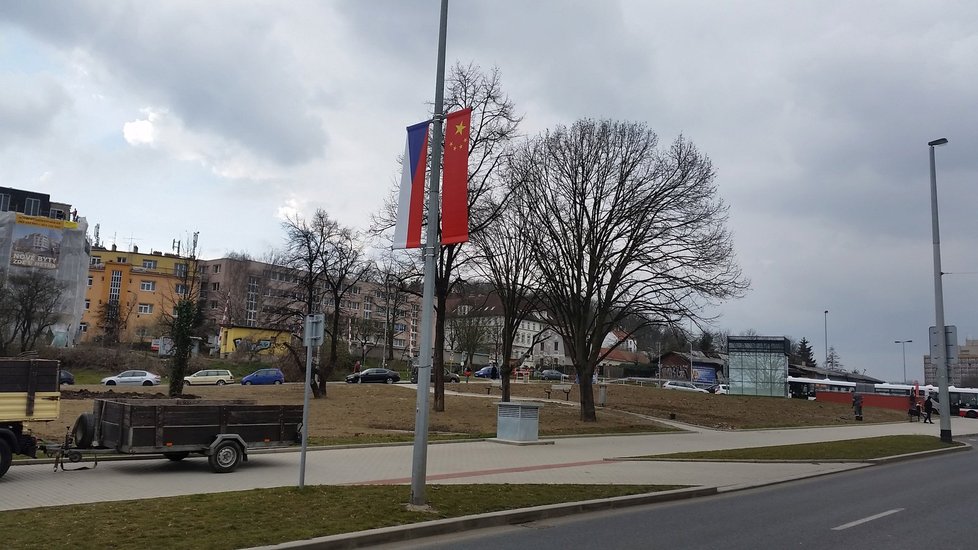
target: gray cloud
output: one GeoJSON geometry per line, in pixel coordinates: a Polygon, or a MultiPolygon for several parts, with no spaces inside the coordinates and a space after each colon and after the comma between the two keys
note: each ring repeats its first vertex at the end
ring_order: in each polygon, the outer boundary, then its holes
{"type": "Polygon", "coordinates": [[[13,144],[19,140],[39,138],[47,133],[57,117],[70,107],[71,99],[67,92],[52,78],[47,76],[9,75],[0,74],[0,90],[5,90],[0,96],[0,148],[13,144]]]}

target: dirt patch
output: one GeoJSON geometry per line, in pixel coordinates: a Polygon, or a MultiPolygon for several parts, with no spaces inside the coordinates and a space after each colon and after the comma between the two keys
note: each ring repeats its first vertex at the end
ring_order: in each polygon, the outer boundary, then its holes
{"type": "MultiPolygon", "coordinates": [[[[366,384],[341,384],[328,384],[328,396],[324,399],[310,399],[310,431],[313,438],[342,438],[353,439],[368,436],[409,436],[414,433],[416,393],[412,387],[404,385],[366,384]]],[[[652,420],[618,411],[600,413],[598,423],[582,423],[576,403],[545,403],[540,412],[540,434],[546,436],[584,433],[643,432],[661,431],[671,429],[652,420]]],[[[430,434],[462,434],[474,437],[486,437],[495,435],[498,395],[486,396],[484,388],[481,395],[447,395],[445,412],[431,411],[429,415],[430,434]]],[[[97,397],[160,398],[159,387],[134,387],[125,392],[107,392],[103,386],[94,385],[70,390],[73,397],[61,400],[61,413],[58,421],[33,423],[28,427],[45,439],[62,438],[65,431],[81,413],[92,411],[92,402],[97,397]],[[85,392],[92,397],[79,398],[85,392]]],[[[249,386],[235,385],[204,387],[195,386],[180,398],[198,398],[210,400],[253,400],[260,404],[303,404],[304,388],[296,383],[274,386],[249,386]]]]}
{"type": "MultiPolygon", "coordinates": [[[[61,398],[64,400],[80,400],[85,399],[89,400],[101,398],[113,399],[165,399],[170,397],[167,394],[159,392],[154,393],[130,391],[115,391],[111,389],[105,391],[84,389],[78,389],[76,390],[61,390],[61,398]]],[[[197,399],[195,395],[184,394],[176,397],[182,399],[197,399]]]]}

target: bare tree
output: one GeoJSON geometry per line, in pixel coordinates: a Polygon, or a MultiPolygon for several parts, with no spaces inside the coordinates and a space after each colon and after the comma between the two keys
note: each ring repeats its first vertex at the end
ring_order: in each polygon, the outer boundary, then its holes
{"type": "Polygon", "coordinates": [[[475,269],[490,282],[495,296],[500,302],[502,318],[501,324],[495,328],[501,348],[500,370],[502,381],[502,402],[510,401],[510,379],[513,368],[511,360],[513,353],[513,345],[523,321],[538,307],[537,292],[537,270],[532,262],[533,226],[526,224],[518,205],[521,201],[509,201],[508,207],[499,208],[499,215],[495,222],[473,236],[472,241],[478,252],[478,261],[473,262],[475,269]]]}
{"type": "MultiPolygon", "coordinates": [[[[330,243],[338,230],[337,224],[322,210],[317,210],[310,221],[306,220],[297,215],[286,220],[283,224],[286,235],[286,246],[282,256],[283,264],[291,269],[296,275],[297,291],[280,305],[280,310],[292,317],[296,317],[294,304],[301,304],[307,316],[322,312],[324,294],[325,267],[330,243]]],[[[318,353],[313,353],[313,362],[312,369],[314,376],[311,385],[315,397],[319,398],[325,396],[326,371],[319,366],[318,353]]],[[[295,319],[296,330],[300,330],[303,325],[302,319],[295,319]]],[[[298,354],[294,348],[290,348],[290,352],[298,359],[298,354]]],[[[335,354],[335,341],[333,347],[335,354]]]]}
{"type": "Polygon", "coordinates": [[[380,283],[378,308],[383,317],[383,325],[381,329],[384,334],[383,350],[385,363],[393,359],[394,355],[394,349],[393,344],[396,337],[405,332],[408,320],[407,309],[409,302],[409,297],[412,293],[409,289],[412,273],[410,261],[405,255],[388,249],[384,251],[380,259],[375,262],[374,271],[376,280],[380,283]]]}
{"type": "Polygon", "coordinates": [[[486,323],[486,319],[477,315],[466,305],[462,305],[449,315],[448,324],[452,335],[451,337],[456,343],[457,349],[464,354],[466,367],[472,369],[475,353],[485,348],[489,340],[489,329],[486,323]]]}
{"type": "Polygon", "coordinates": [[[100,338],[103,345],[108,346],[116,346],[120,341],[122,333],[126,331],[132,313],[137,303],[133,300],[127,300],[124,304],[117,298],[110,298],[107,302],[100,304],[95,314],[96,325],[101,331],[100,338]]]}
{"type": "Polygon", "coordinates": [[[603,338],[627,318],[645,320],[639,323],[673,323],[682,318],[702,319],[703,306],[708,302],[740,295],[748,285],[734,259],[731,237],[725,228],[726,208],[716,193],[714,172],[708,158],[681,136],[665,150],[658,149],[657,136],[642,123],[582,120],[569,127],[560,127],[528,142],[514,158],[513,175],[525,188],[526,221],[537,228],[531,249],[540,276],[541,296],[552,327],[562,338],[580,380],[582,421],[596,421],[591,377],[597,365],[614,347],[601,352],[603,338]]]}
{"type": "Polygon", "coordinates": [[[197,235],[195,233],[191,250],[186,262],[175,264],[174,276],[178,281],[171,295],[166,298],[171,308],[163,308],[160,325],[165,335],[173,342],[168,395],[174,397],[182,394],[184,383],[183,379],[187,372],[194,346],[194,341],[202,338],[201,328],[205,322],[200,300],[201,276],[199,262],[196,256],[197,235]]]}
{"type": "Polygon", "coordinates": [[[323,377],[320,382],[322,394],[326,393],[325,381],[337,367],[338,353],[338,345],[340,338],[340,324],[342,303],[347,296],[352,295],[357,284],[367,279],[371,272],[372,264],[366,256],[364,245],[359,235],[350,228],[342,227],[331,221],[333,228],[330,233],[332,237],[326,241],[322,279],[325,288],[326,298],[325,303],[330,311],[326,329],[330,340],[329,354],[323,377]]]}
{"type": "Polygon", "coordinates": [[[356,350],[351,349],[351,353],[355,351],[359,351],[359,359],[361,364],[365,363],[366,355],[383,341],[384,333],[383,321],[371,319],[366,319],[358,316],[350,318],[350,330],[351,348],[356,344],[356,350]]]}
{"type": "Polygon", "coordinates": [[[0,273],[0,355],[11,353],[14,342],[18,342],[20,352],[33,350],[39,338],[60,319],[59,306],[66,289],[66,284],[40,269],[17,270],[4,280],[3,273],[0,273]]]}

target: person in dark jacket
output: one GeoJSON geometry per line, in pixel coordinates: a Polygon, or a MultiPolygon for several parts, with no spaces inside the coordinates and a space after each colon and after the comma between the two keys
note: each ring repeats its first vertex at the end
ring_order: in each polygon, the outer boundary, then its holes
{"type": "Polygon", "coordinates": [[[924,402],[924,422],[933,424],[931,417],[933,409],[933,402],[930,395],[928,395],[924,402]]]}

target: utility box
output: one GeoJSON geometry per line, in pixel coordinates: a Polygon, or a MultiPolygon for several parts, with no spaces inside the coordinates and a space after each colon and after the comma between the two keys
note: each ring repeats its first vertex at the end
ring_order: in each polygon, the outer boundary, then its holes
{"type": "Polygon", "coordinates": [[[597,404],[600,406],[606,406],[607,402],[607,383],[599,383],[598,386],[598,400],[597,404]]]}
{"type": "Polygon", "coordinates": [[[497,439],[505,441],[526,442],[534,442],[538,440],[539,426],[539,410],[542,405],[538,403],[512,402],[499,402],[497,406],[497,439]]]}

